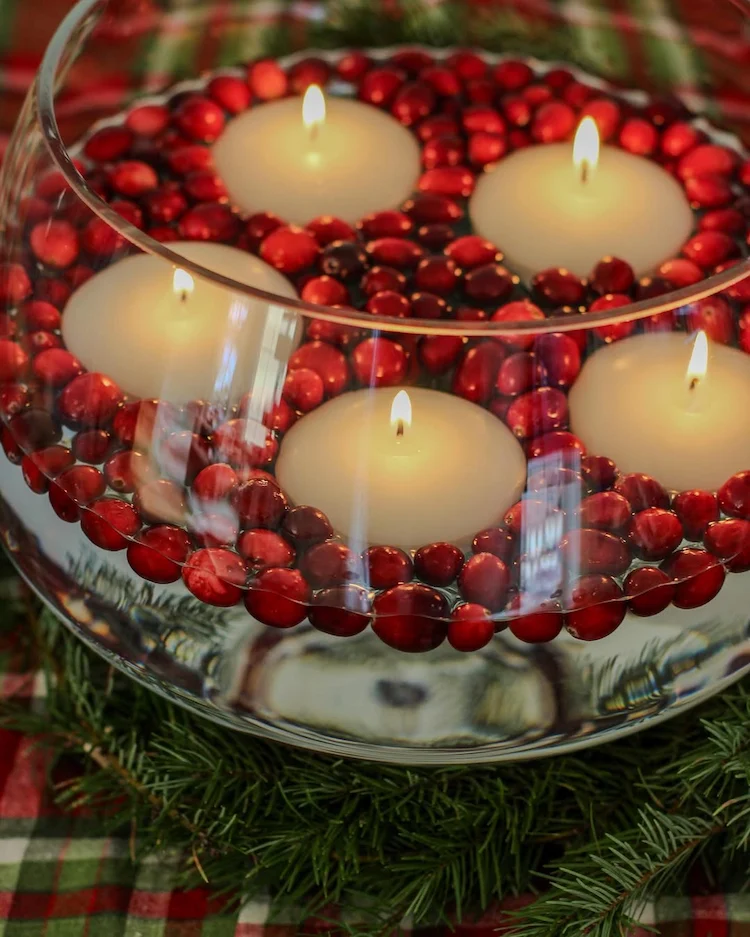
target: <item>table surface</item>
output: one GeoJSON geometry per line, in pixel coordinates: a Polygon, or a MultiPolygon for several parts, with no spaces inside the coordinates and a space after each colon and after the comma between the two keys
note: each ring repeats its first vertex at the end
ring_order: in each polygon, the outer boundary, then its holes
{"type": "MultiPolygon", "coordinates": [[[[259,937],[265,933],[280,937],[298,932],[298,921],[267,923],[268,905],[261,900],[230,910],[211,893],[210,887],[183,890],[176,887],[178,856],[158,854],[132,862],[128,837],[107,835],[100,817],[84,812],[64,813],[53,804],[44,755],[31,738],[0,728],[0,937],[259,937]]],[[[555,28],[593,32],[603,55],[616,55],[634,70],[651,67],[667,73],[690,107],[709,108],[741,130],[750,123],[750,33],[741,37],[713,0],[620,0],[615,28],[611,21],[603,22],[592,1],[540,0],[555,28]],[[681,21],[689,24],[690,47],[671,15],[678,8],[681,21]],[[649,18],[638,27],[629,10],[642,17],[646,7],[649,18]]],[[[0,0],[0,154],[48,39],[73,2],[69,0],[0,0]]],[[[750,897],[729,895],[665,900],[645,911],[644,924],[656,924],[663,937],[750,937],[750,897]]],[[[42,675],[25,671],[8,638],[0,640],[0,695],[30,707],[44,706],[42,675]]],[[[184,54],[179,41],[181,19],[192,0],[177,0],[168,47],[151,51],[154,61],[184,54]]],[[[137,22],[157,0],[114,0],[137,22]]],[[[497,933],[498,911],[493,911],[476,927],[459,929],[458,933],[497,933]]],[[[314,5],[302,3],[300,14],[310,16],[314,5]]]]}

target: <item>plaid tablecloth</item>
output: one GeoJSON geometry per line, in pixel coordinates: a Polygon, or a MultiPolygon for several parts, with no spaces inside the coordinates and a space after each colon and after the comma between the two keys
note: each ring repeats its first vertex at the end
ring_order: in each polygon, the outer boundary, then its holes
{"type": "MultiPolygon", "coordinates": [[[[232,910],[207,887],[185,890],[177,887],[178,857],[161,853],[133,862],[129,837],[106,835],[101,818],[84,812],[64,813],[55,807],[45,756],[31,738],[0,728],[0,937],[284,937],[299,932],[300,920],[269,922],[266,902],[254,902],[232,910]]],[[[725,0],[718,7],[714,0],[618,0],[615,18],[603,16],[593,0],[523,0],[543,12],[551,28],[585,39],[591,57],[604,56],[610,74],[650,71],[666,78],[690,106],[713,111],[742,132],[744,124],[750,130],[750,30],[743,34],[725,0]],[[679,8],[682,26],[675,25],[674,8],[679,8]]],[[[46,43],[73,0],[0,0],[0,154],[46,43]]],[[[644,911],[643,922],[665,937],[750,937],[750,896],[715,896],[664,900],[644,911]]],[[[185,27],[198,13],[192,0],[177,0],[172,18],[159,43],[151,43],[137,69],[158,79],[174,60],[200,61],[201,49],[186,46],[189,32],[185,27]]],[[[40,674],[26,671],[7,639],[0,639],[0,698],[12,697],[30,707],[44,706],[44,684],[40,674]]],[[[111,0],[119,3],[132,29],[148,28],[157,0],[111,0]]],[[[455,933],[479,935],[503,932],[503,911],[495,908],[476,924],[458,927],[455,933]]],[[[114,73],[111,83],[101,85],[98,106],[115,103],[128,92],[128,75],[114,73]]],[[[292,13],[301,20],[314,17],[318,7],[306,0],[296,0],[292,13]]],[[[255,2],[253,8],[261,19],[274,12],[275,2],[255,2]]],[[[245,8],[250,0],[225,0],[223,9],[245,8]]]]}

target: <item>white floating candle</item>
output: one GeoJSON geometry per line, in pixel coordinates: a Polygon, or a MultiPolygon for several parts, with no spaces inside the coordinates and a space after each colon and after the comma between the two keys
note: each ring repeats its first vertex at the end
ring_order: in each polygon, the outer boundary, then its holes
{"type": "Polygon", "coordinates": [[[695,221],[685,195],[676,180],[654,161],[609,146],[599,150],[598,133],[594,121],[587,117],[580,125],[573,148],[568,144],[540,145],[517,150],[479,179],[470,203],[470,215],[475,229],[504,252],[506,265],[528,282],[536,272],[560,266],[579,276],[587,276],[601,259],[609,254],[629,262],[638,276],[650,272],[665,260],[676,255],[690,235],[695,221]]]}
{"type": "Polygon", "coordinates": [[[297,97],[259,105],[231,121],[213,147],[214,162],[234,204],[246,212],[271,211],[290,223],[304,224],[321,215],[332,215],[353,224],[370,212],[397,207],[414,190],[420,170],[420,152],[414,136],[393,118],[367,103],[333,97],[325,101],[318,86],[310,86],[303,102],[297,97]]]}
{"type": "Polygon", "coordinates": [[[622,473],[636,472],[651,475],[669,490],[681,491],[696,488],[716,491],[733,473],[750,468],[750,414],[744,404],[750,394],[750,356],[738,349],[706,341],[702,332],[694,339],[674,333],[636,336],[601,348],[588,359],[569,395],[571,427],[591,453],[612,458],[622,473]]]}
{"type": "MultiPolygon", "coordinates": [[[[297,316],[278,305],[270,305],[174,268],[161,258],[145,254],[125,258],[87,280],[71,297],[62,316],[62,332],[67,347],[89,369],[107,373],[126,393],[143,398],[157,397],[177,403],[200,399],[220,402],[235,401],[262,380],[267,389],[274,365],[283,381],[283,365],[276,356],[277,342],[296,333],[297,316]]],[[[246,285],[293,298],[297,294],[287,279],[259,259],[240,250],[220,244],[176,242],[169,248],[189,259],[246,285]]]]}
{"type": "Polygon", "coordinates": [[[358,548],[376,543],[410,549],[441,540],[463,545],[482,528],[499,522],[524,489],[527,465],[521,446],[505,425],[483,408],[456,396],[424,388],[411,388],[406,392],[383,388],[350,392],[334,399],[300,419],[284,438],[277,464],[277,479],[294,503],[316,506],[326,514],[334,528],[358,548]]]}

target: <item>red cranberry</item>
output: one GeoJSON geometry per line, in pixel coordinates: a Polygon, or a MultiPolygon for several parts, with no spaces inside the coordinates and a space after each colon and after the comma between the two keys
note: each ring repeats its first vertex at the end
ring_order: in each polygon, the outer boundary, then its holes
{"type": "Polygon", "coordinates": [[[616,293],[626,293],[634,286],[635,277],[632,267],[624,261],[614,257],[606,257],[596,265],[592,273],[590,283],[592,289],[600,295],[616,293]]]}
{"type": "Polygon", "coordinates": [[[99,218],[92,218],[86,225],[81,234],[81,242],[84,249],[91,255],[95,257],[108,258],[126,246],[127,242],[125,238],[112,228],[107,222],[99,218]]]}
{"type": "Polygon", "coordinates": [[[48,220],[35,225],[30,234],[30,245],[35,256],[41,263],[58,268],[64,268],[70,266],[77,259],[79,252],[79,244],[77,232],[71,224],[65,221],[48,220]]]}
{"type": "Polygon", "coordinates": [[[527,352],[518,352],[511,355],[502,362],[499,369],[495,386],[496,391],[504,396],[515,397],[525,393],[543,381],[545,374],[543,366],[536,356],[527,352]]]}
{"type": "MultiPolygon", "coordinates": [[[[321,272],[342,281],[358,280],[362,275],[367,267],[368,261],[367,254],[359,244],[352,241],[335,241],[324,248],[321,254],[319,264],[321,272]]],[[[384,259],[383,263],[390,263],[384,259]]],[[[398,242],[406,244],[410,242],[398,242]]]]}
{"type": "Polygon", "coordinates": [[[705,535],[705,546],[708,551],[721,559],[730,572],[744,572],[750,570],[750,521],[734,518],[728,518],[709,525],[705,535]]]}
{"type": "Polygon", "coordinates": [[[578,277],[563,268],[551,268],[535,275],[532,281],[532,288],[536,297],[541,301],[554,306],[577,305],[582,301],[585,295],[586,284],[578,277]]]}
{"type": "Polygon", "coordinates": [[[76,377],[65,387],[58,400],[58,406],[63,419],[67,423],[79,426],[102,426],[108,424],[113,418],[123,399],[123,394],[119,387],[106,375],[94,372],[87,372],[76,377]]]}
{"type": "Polygon", "coordinates": [[[69,449],[63,446],[56,445],[45,448],[23,456],[21,463],[22,474],[28,487],[36,494],[45,494],[49,489],[50,480],[56,477],[71,466],[75,460],[69,449]]]}
{"type": "Polygon", "coordinates": [[[686,308],[686,323],[691,331],[702,329],[711,341],[719,343],[728,344],[732,342],[734,335],[734,317],[732,308],[728,302],[720,296],[715,295],[702,299],[686,308]]]}
{"type": "Polygon", "coordinates": [[[248,84],[236,76],[226,75],[216,75],[209,83],[206,89],[210,97],[225,110],[232,114],[238,114],[249,107],[252,96],[248,84]]]}
{"type": "Polygon", "coordinates": [[[304,344],[297,349],[289,360],[289,371],[303,368],[313,370],[322,378],[328,397],[340,394],[349,381],[349,369],[345,356],[337,349],[323,342],[313,341],[304,344]]]}
{"type": "MultiPolygon", "coordinates": [[[[504,98],[502,103],[503,113],[508,122],[515,128],[525,128],[530,124],[532,116],[532,108],[529,102],[519,95],[509,95],[504,98]]],[[[509,139],[512,141],[512,131],[509,139]]]]}
{"type": "Polygon", "coordinates": [[[451,69],[464,81],[483,78],[487,72],[488,66],[481,56],[470,50],[458,50],[450,55],[445,61],[446,66],[451,69]]]}
{"type": "Polygon", "coordinates": [[[288,506],[286,498],[278,486],[264,478],[253,478],[232,489],[230,496],[230,502],[237,514],[242,526],[250,528],[260,527],[273,529],[280,525],[288,506]]]}
{"type": "Polygon", "coordinates": [[[109,433],[103,430],[89,430],[76,434],[72,441],[72,450],[77,460],[96,465],[105,461],[112,448],[112,439],[109,433]]]}
{"type": "Polygon", "coordinates": [[[560,101],[548,101],[539,108],[534,116],[531,128],[532,137],[536,142],[545,144],[563,141],[569,138],[576,125],[576,114],[570,106],[560,101]]]}
{"type": "Polygon", "coordinates": [[[386,237],[371,241],[367,245],[367,252],[376,263],[403,269],[409,269],[415,267],[423,257],[423,249],[415,243],[401,238],[386,237]]]}
{"type": "Polygon", "coordinates": [[[712,173],[723,175],[731,175],[738,163],[738,157],[733,151],[715,144],[700,144],[681,157],[677,166],[677,174],[682,179],[712,173]]]}
{"type": "Polygon", "coordinates": [[[477,553],[467,560],[459,573],[458,584],[462,595],[468,602],[477,603],[495,611],[502,609],[505,603],[510,583],[510,576],[507,565],[492,553],[477,553]]]}
{"type": "Polygon", "coordinates": [[[419,193],[405,203],[403,209],[417,224],[451,223],[459,220],[463,215],[463,211],[455,201],[445,196],[432,193],[419,193]]]}
{"type": "Polygon", "coordinates": [[[466,603],[456,607],[452,614],[448,630],[448,641],[454,649],[465,652],[476,651],[487,645],[494,635],[495,631],[495,626],[487,609],[480,605],[473,603],[466,603]]]}
{"type": "Polygon", "coordinates": [[[299,570],[283,568],[269,568],[262,571],[252,584],[245,597],[245,605],[248,612],[259,621],[270,626],[280,628],[289,628],[298,624],[307,617],[311,594],[310,587],[299,570]]]}
{"type": "Polygon", "coordinates": [[[698,145],[704,138],[704,133],[690,124],[680,121],[673,124],[665,129],[661,138],[661,150],[667,156],[673,159],[678,159],[698,145]]]}
{"type": "Polygon", "coordinates": [[[446,373],[456,362],[463,348],[463,339],[459,336],[428,336],[421,341],[419,351],[419,358],[425,369],[430,375],[438,375],[446,373]]]}
{"type": "Polygon", "coordinates": [[[432,650],[443,642],[447,634],[449,609],[446,601],[440,593],[425,585],[406,582],[376,596],[373,605],[375,616],[373,630],[384,643],[398,650],[406,652],[416,652],[432,650]]]}
{"type": "Polygon", "coordinates": [[[83,365],[67,350],[57,348],[44,351],[37,355],[33,362],[32,368],[35,375],[43,384],[52,387],[62,387],[66,385],[83,371],[83,365]]]}
{"type": "Polygon", "coordinates": [[[332,306],[347,303],[350,299],[348,289],[338,281],[328,276],[319,276],[307,281],[301,291],[301,297],[305,302],[326,306],[332,306]]]}
{"type": "Polygon", "coordinates": [[[598,491],[583,499],[580,506],[580,521],[583,528],[595,528],[617,533],[629,522],[631,515],[631,507],[627,500],[620,494],[614,491],[598,491]]]}
{"type": "Polygon", "coordinates": [[[554,640],[559,634],[563,626],[563,616],[558,605],[554,602],[544,603],[535,608],[527,610],[522,602],[515,599],[511,606],[514,616],[509,619],[508,624],[509,629],[516,638],[526,643],[544,643],[554,640]]]}
{"type": "Polygon", "coordinates": [[[713,599],[721,589],[725,578],[725,570],[718,559],[703,550],[692,548],[685,548],[672,555],[660,567],[670,576],[675,586],[675,594],[672,602],[678,608],[687,609],[700,607],[713,599]]]}
{"type": "Polygon", "coordinates": [[[104,476],[95,467],[82,465],[74,465],[63,472],[50,484],[49,493],[50,503],[56,513],[62,520],[72,523],[79,520],[81,507],[86,505],[103,495],[106,487],[104,476]]]}
{"type": "Polygon", "coordinates": [[[628,533],[629,541],[637,556],[650,561],[663,559],[675,550],[683,540],[683,530],[679,519],[673,512],[654,507],[646,509],[635,514],[630,523],[628,533]]]}
{"type": "Polygon", "coordinates": [[[369,297],[383,291],[401,292],[406,286],[407,280],[404,274],[394,268],[385,266],[374,266],[363,277],[360,286],[365,295],[369,297]]]}
{"type": "Polygon", "coordinates": [[[416,553],[414,559],[414,570],[419,579],[433,586],[448,586],[456,579],[464,563],[464,553],[452,544],[446,543],[435,543],[420,548],[416,553]]]}
{"type": "Polygon", "coordinates": [[[192,489],[195,496],[202,501],[220,501],[227,497],[239,484],[238,476],[232,467],[225,463],[214,463],[202,469],[193,482],[192,489]]]}
{"type": "Polygon", "coordinates": [[[686,539],[696,541],[701,540],[709,524],[719,519],[719,509],[717,497],[713,493],[696,489],[682,492],[674,497],[672,508],[682,524],[686,539]]]}
{"type": "Polygon", "coordinates": [[[168,153],[166,157],[168,166],[173,173],[184,176],[191,172],[212,168],[213,162],[211,149],[198,144],[188,144],[168,153]]]}
{"type": "Polygon", "coordinates": [[[184,181],[183,186],[185,192],[192,200],[200,202],[222,202],[227,201],[228,195],[224,184],[220,176],[213,170],[203,170],[198,172],[190,173],[184,181]]]}
{"type": "Polygon", "coordinates": [[[527,486],[528,492],[542,492],[546,489],[552,489],[558,491],[562,489],[574,489],[580,491],[582,480],[580,473],[573,469],[555,465],[544,465],[528,475],[527,486]]]}
{"type": "Polygon", "coordinates": [[[485,403],[488,399],[496,382],[499,368],[505,354],[503,347],[498,343],[493,341],[485,341],[468,349],[457,368],[453,381],[453,393],[475,403],[485,403]]]}
{"type": "Polygon", "coordinates": [[[639,473],[632,473],[620,477],[614,487],[630,504],[633,511],[637,513],[652,507],[669,508],[669,496],[660,483],[649,476],[639,473]]]}
{"type": "Polygon", "coordinates": [[[579,438],[567,431],[551,431],[530,441],[526,445],[527,456],[532,459],[545,457],[555,453],[576,453],[576,462],[585,452],[585,447],[579,438]]]}
{"type": "Polygon", "coordinates": [[[581,118],[590,117],[596,122],[601,142],[606,142],[613,137],[619,125],[621,117],[620,105],[610,98],[603,97],[592,99],[586,103],[581,113],[581,118]]]}
{"type": "MultiPolygon", "coordinates": [[[[502,306],[493,313],[491,321],[505,324],[509,326],[513,324],[540,321],[544,319],[544,313],[533,303],[527,300],[521,300],[508,303],[502,306]]],[[[526,331],[520,331],[508,336],[507,340],[517,348],[527,350],[534,344],[536,337],[533,333],[526,331]]]]}
{"type": "Polygon", "coordinates": [[[472,543],[472,550],[474,554],[488,553],[497,557],[507,564],[511,561],[513,555],[515,543],[514,538],[508,530],[502,527],[494,527],[484,529],[474,536],[472,543]]]}
{"type": "Polygon", "coordinates": [[[239,221],[228,206],[218,204],[208,203],[197,205],[183,215],[178,224],[178,232],[184,240],[227,242],[232,241],[237,235],[239,228],[239,221]]]}
{"type": "Polygon", "coordinates": [[[343,55],[336,64],[336,71],[339,77],[344,81],[354,83],[358,82],[368,70],[371,66],[371,60],[362,52],[358,50],[353,50],[343,55]]]}
{"type": "MultiPolygon", "coordinates": [[[[21,340],[22,346],[26,349],[33,355],[48,349],[61,347],[62,342],[60,338],[52,333],[41,331],[35,332],[27,332],[21,340]]],[[[2,367],[2,361],[0,357],[0,367],[2,367]]]]}
{"type": "Polygon", "coordinates": [[[452,116],[444,114],[437,114],[427,118],[420,123],[416,130],[418,138],[424,143],[441,136],[457,136],[460,132],[460,128],[456,119],[452,116]]]}
{"type": "Polygon", "coordinates": [[[383,107],[389,106],[395,97],[397,92],[404,83],[405,75],[400,69],[385,66],[372,69],[363,76],[359,89],[358,95],[360,99],[370,104],[383,107]]]}
{"type": "Polygon", "coordinates": [[[363,386],[384,387],[398,385],[406,376],[408,361],[406,353],[401,345],[389,339],[381,338],[369,338],[358,344],[352,354],[352,366],[355,377],[363,386]]]}
{"type": "Polygon", "coordinates": [[[562,388],[569,388],[578,376],[581,366],[581,358],[579,348],[575,340],[565,333],[548,333],[537,337],[533,347],[534,353],[541,362],[546,376],[546,382],[551,385],[562,388]]]}
{"type": "Polygon", "coordinates": [[[127,549],[127,557],[129,565],[140,577],[153,582],[164,584],[174,582],[180,578],[182,565],[187,558],[190,548],[190,540],[184,531],[175,527],[164,525],[151,528],[141,532],[135,541],[130,543],[127,549]]]}
{"type": "Polygon", "coordinates": [[[519,439],[528,439],[549,431],[560,429],[566,426],[568,419],[567,397],[560,391],[549,387],[541,387],[521,395],[511,403],[506,416],[506,424],[519,439]]]}
{"type": "Polygon", "coordinates": [[[347,222],[330,215],[323,215],[309,222],[305,227],[315,238],[320,247],[325,247],[337,241],[350,241],[356,237],[355,231],[347,222]]]}
{"type": "Polygon", "coordinates": [[[692,285],[701,281],[704,277],[703,271],[693,262],[685,258],[675,258],[666,261],[659,267],[658,272],[661,277],[669,282],[673,288],[679,288],[692,285]]]}
{"type": "Polygon", "coordinates": [[[398,238],[406,236],[411,232],[414,226],[413,222],[404,212],[393,210],[387,210],[373,213],[364,217],[357,225],[366,239],[389,238],[398,238]]]}
{"type": "Polygon", "coordinates": [[[237,542],[237,549],[239,553],[248,563],[251,569],[256,570],[269,567],[290,567],[295,560],[295,551],[285,539],[277,533],[266,529],[255,528],[246,531],[241,534],[237,542]]]}
{"type": "Polygon", "coordinates": [[[630,565],[631,559],[627,546],[621,539],[605,531],[594,529],[581,529],[569,532],[561,541],[560,549],[570,569],[578,569],[582,573],[598,573],[617,576],[625,572],[630,565]]]}
{"type": "Polygon", "coordinates": [[[284,398],[297,410],[308,412],[314,409],[322,403],[325,389],[323,381],[318,373],[308,368],[302,368],[287,372],[283,390],[284,398]]]}
{"type": "Polygon", "coordinates": [[[411,558],[402,550],[389,546],[374,546],[365,551],[363,557],[370,587],[377,590],[389,589],[399,584],[411,581],[414,574],[414,568],[411,558]]]}
{"type": "Polygon", "coordinates": [[[682,249],[682,253],[704,270],[708,270],[725,260],[736,255],[738,251],[736,243],[732,237],[720,231],[701,231],[688,240],[682,249]]]}
{"type": "Polygon", "coordinates": [[[425,170],[419,180],[418,185],[419,191],[451,197],[462,197],[467,198],[472,194],[476,180],[473,172],[467,167],[459,165],[457,166],[446,166],[425,170]]]}
{"type": "Polygon", "coordinates": [[[272,213],[266,212],[253,214],[248,219],[245,226],[245,233],[249,245],[253,250],[257,250],[260,246],[261,242],[272,232],[283,226],[282,220],[272,213]]]}
{"type": "Polygon", "coordinates": [[[339,637],[350,637],[360,633],[366,629],[371,620],[371,605],[369,597],[365,589],[355,585],[333,586],[322,590],[315,595],[308,611],[310,623],[319,631],[339,637]]]}
{"type": "Polygon", "coordinates": [[[25,410],[12,418],[8,425],[11,435],[25,452],[29,452],[44,448],[58,442],[62,435],[59,423],[45,410],[34,408],[25,410]]]}
{"type": "Polygon", "coordinates": [[[271,431],[267,432],[263,444],[258,438],[257,422],[253,428],[252,421],[241,419],[232,419],[217,428],[213,441],[219,460],[228,462],[236,467],[258,467],[272,462],[278,451],[278,443],[271,431]]]}
{"type": "Polygon", "coordinates": [[[492,243],[477,235],[466,235],[455,240],[445,248],[445,254],[459,266],[465,270],[472,270],[478,267],[493,265],[502,255],[492,243]]]}
{"type": "Polygon", "coordinates": [[[414,276],[415,285],[420,290],[424,290],[439,295],[446,295],[452,292],[458,283],[460,273],[454,261],[446,257],[430,257],[423,260],[419,263],[414,276]]]}
{"type": "Polygon", "coordinates": [[[430,85],[437,94],[443,97],[452,98],[458,96],[461,91],[461,84],[455,72],[451,69],[442,65],[431,65],[420,72],[420,79],[430,85]]]}
{"type": "Polygon", "coordinates": [[[200,600],[208,604],[223,607],[231,607],[237,604],[242,598],[247,576],[247,568],[243,560],[235,553],[224,548],[204,548],[196,551],[188,557],[182,571],[182,577],[187,589],[200,600]]]}
{"type": "Polygon", "coordinates": [[[30,331],[40,330],[53,331],[60,327],[61,317],[56,307],[47,302],[36,300],[25,302],[19,309],[19,314],[26,327],[30,331]]]}
{"type": "Polygon", "coordinates": [[[140,528],[140,520],[136,511],[128,502],[114,498],[103,498],[93,501],[81,514],[81,526],[84,533],[96,546],[109,551],[119,551],[127,548],[129,542],[140,528]]]}
{"type": "Polygon", "coordinates": [[[254,95],[263,101],[284,97],[287,93],[288,85],[287,75],[275,59],[261,59],[248,66],[247,79],[248,83],[254,95]]]}
{"type": "Polygon", "coordinates": [[[434,91],[428,83],[414,81],[403,85],[396,93],[391,106],[391,113],[404,125],[410,127],[426,117],[432,112],[436,104],[436,96],[434,91]]]}
{"type": "Polygon", "coordinates": [[[735,474],[719,489],[718,494],[719,505],[724,513],[730,516],[745,519],[750,519],[750,471],[743,471],[735,474]]]}
{"type": "Polygon", "coordinates": [[[598,640],[612,633],[623,621],[627,608],[622,589],[614,579],[604,575],[584,575],[576,582],[571,592],[569,607],[565,617],[565,626],[572,636],[581,640],[598,640]]]}
{"type": "Polygon", "coordinates": [[[21,346],[11,340],[5,339],[0,339],[0,381],[12,381],[18,379],[24,374],[28,365],[28,356],[21,346]]]}
{"type": "Polygon", "coordinates": [[[221,134],[225,125],[225,117],[222,108],[215,101],[196,95],[188,98],[180,104],[174,116],[174,120],[181,133],[189,139],[206,143],[214,142],[221,134]]]}
{"type": "Polygon", "coordinates": [[[316,261],[319,251],[317,243],[314,237],[303,229],[291,226],[277,228],[262,242],[260,255],[268,263],[285,274],[292,274],[311,267],[316,261]]]}
{"type": "Polygon", "coordinates": [[[746,227],[746,221],[742,213],[732,208],[725,208],[709,211],[702,215],[698,222],[698,228],[703,231],[712,230],[721,231],[727,234],[734,235],[744,234],[746,227]]]}
{"type": "Polygon", "coordinates": [[[142,483],[155,480],[155,470],[148,457],[139,452],[127,450],[116,453],[108,459],[103,468],[104,473],[108,486],[119,493],[133,493],[142,483]]]}
{"type": "Polygon", "coordinates": [[[530,66],[524,61],[510,59],[499,63],[493,68],[493,77],[495,81],[503,90],[512,91],[522,88],[534,79],[534,74],[530,66]]]}
{"type": "Polygon", "coordinates": [[[626,120],[622,126],[619,137],[620,146],[625,150],[636,155],[649,156],[656,150],[659,142],[659,136],[658,132],[652,123],[641,118],[634,117],[626,120]]]}
{"type": "MultiPolygon", "coordinates": [[[[433,320],[446,317],[450,310],[445,300],[440,297],[429,292],[415,292],[410,296],[411,310],[412,317],[420,319],[429,319],[433,320]]],[[[455,336],[438,336],[443,337],[455,338],[455,336]]]]}
{"type": "Polygon", "coordinates": [[[367,311],[376,316],[383,316],[395,318],[405,318],[411,315],[411,304],[407,298],[399,293],[391,291],[382,291],[374,295],[369,298],[365,307],[367,311]]]}
{"type": "Polygon", "coordinates": [[[109,180],[112,187],[117,193],[126,197],[137,198],[157,188],[160,181],[155,170],[145,162],[131,160],[120,162],[113,167],[109,174],[109,180]]]}
{"type": "Polygon", "coordinates": [[[239,529],[236,518],[233,513],[225,510],[215,512],[205,513],[193,513],[189,520],[189,528],[194,538],[201,547],[222,547],[234,545],[238,535],[239,529]]]}
{"type": "Polygon", "coordinates": [[[298,506],[290,509],[286,514],[283,520],[282,529],[283,534],[299,547],[303,548],[328,539],[333,535],[333,529],[327,517],[319,510],[309,506],[298,506]]]}
{"type": "Polygon", "coordinates": [[[298,61],[289,69],[289,81],[292,92],[296,94],[302,94],[313,84],[320,86],[326,86],[331,73],[331,68],[325,60],[317,57],[309,57],[298,61]]]}
{"type": "Polygon", "coordinates": [[[134,141],[134,133],[126,127],[116,126],[102,128],[91,135],[84,145],[84,153],[87,158],[95,162],[111,162],[119,159],[127,153],[134,141]]]}
{"type": "Polygon", "coordinates": [[[22,384],[6,384],[0,387],[0,418],[7,422],[25,409],[29,402],[29,392],[27,387],[22,384]]]}
{"type": "Polygon", "coordinates": [[[159,434],[174,423],[176,419],[176,414],[169,405],[162,401],[156,400],[141,400],[125,404],[117,413],[113,421],[112,429],[118,440],[124,445],[147,449],[151,447],[154,434],[159,434]]]}
{"type": "Polygon", "coordinates": [[[499,264],[491,263],[474,268],[466,274],[463,288],[468,298],[479,303],[498,303],[508,298],[514,287],[513,277],[507,269],[499,264]]]}
{"type": "Polygon", "coordinates": [[[707,208],[722,208],[728,206],[733,201],[734,195],[730,182],[723,176],[712,174],[693,176],[685,180],[685,191],[694,209],[707,208]]]}
{"type": "Polygon", "coordinates": [[[422,164],[427,169],[443,166],[454,166],[463,163],[466,155],[466,148],[462,138],[455,136],[437,136],[426,142],[422,150],[422,164]]]}
{"type": "Polygon", "coordinates": [[[673,600],[675,589],[670,576],[662,570],[652,566],[644,566],[632,571],[626,578],[624,582],[624,590],[628,599],[630,611],[639,616],[644,617],[655,615],[665,610],[673,600]]]}
{"type": "Polygon", "coordinates": [[[329,540],[312,546],[302,555],[299,564],[300,569],[308,582],[315,588],[338,585],[354,580],[359,580],[363,574],[359,556],[343,544],[333,540],[329,540]]]}

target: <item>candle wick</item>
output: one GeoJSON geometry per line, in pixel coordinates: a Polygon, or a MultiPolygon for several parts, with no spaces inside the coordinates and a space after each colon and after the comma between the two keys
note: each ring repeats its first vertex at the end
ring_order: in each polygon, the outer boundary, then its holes
{"type": "Polygon", "coordinates": [[[586,184],[588,182],[589,174],[589,167],[588,160],[584,159],[581,162],[581,180],[582,184],[586,184]]]}
{"type": "Polygon", "coordinates": [[[182,292],[181,290],[180,300],[183,304],[187,302],[188,296],[188,292],[187,290],[183,290],[182,292]]]}
{"type": "Polygon", "coordinates": [[[699,383],[699,378],[697,377],[693,377],[690,381],[689,386],[689,390],[692,391],[696,388],[699,383]]]}
{"type": "Polygon", "coordinates": [[[401,438],[404,434],[404,422],[400,418],[397,422],[396,436],[401,438]]]}
{"type": "Polygon", "coordinates": [[[319,126],[318,122],[314,122],[309,128],[309,139],[312,144],[317,142],[319,126]]]}

